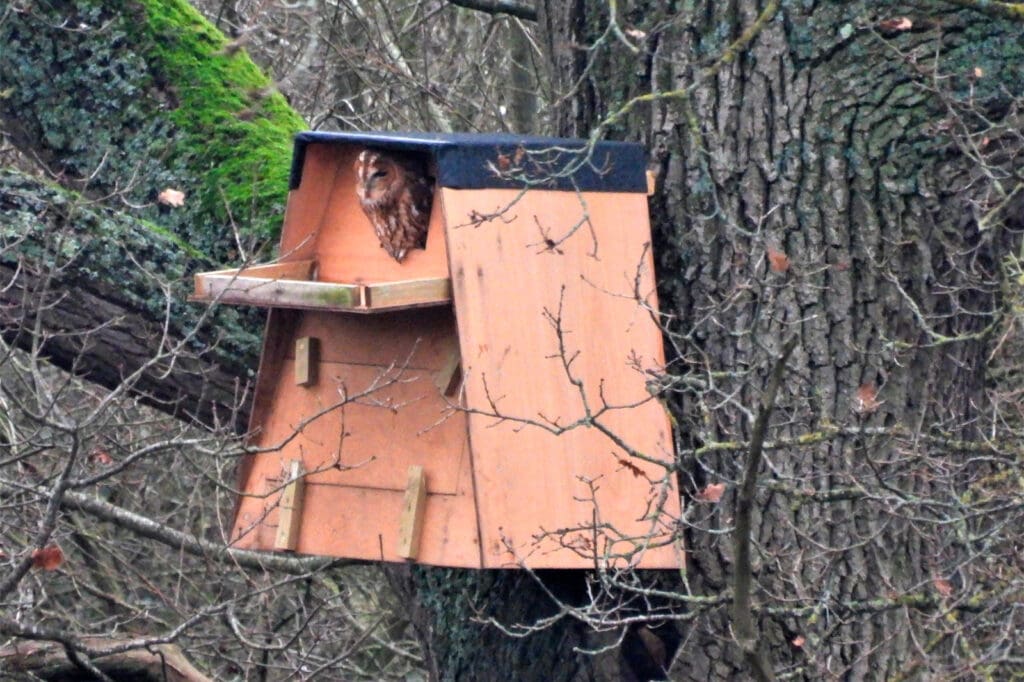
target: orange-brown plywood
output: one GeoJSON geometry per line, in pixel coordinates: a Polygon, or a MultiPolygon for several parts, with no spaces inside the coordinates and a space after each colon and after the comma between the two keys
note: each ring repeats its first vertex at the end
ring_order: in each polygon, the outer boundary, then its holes
{"type": "Polygon", "coordinates": [[[401,560],[398,536],[410,466],[423,468],[427,492],[417,559],[426,563],[473,567],[481,566],[465,413],[455,408],[437,387],[437,374],[446,370],[457,344],[453,315],[450,307],[385,313],[371,317],[321,312],[274,314],[268,326],[266,348],[278,357],[263,356],[252,445],[264,451],[247,458],[243,487],[249,495],[241,499],[234,529],[238,547],[273,548],[284,469],[296,459],[307,473],[301,523],[294,543],[296,551],[369,559],[401,560]],[[319,352],[315,384],[299,385],[294,378],[295,338],[318,339],[319,352]]]}
{"type": "Polygon", "coordinates": [[[634,295],[656,310],[646,199],[643,194],[561,192],[532,190],[521,196],[516,190],[444,190],[442,194],[467,401],[474,476],[479,506],[484,566],[503,567],[522,562],[531,567],[593,567],[595,559],[650,568],[678,567],[680,559],[672,534],[680,509],[669,467],[673,459],[670,425],[664,409],[646,391],[647,370],[659,370],[664,363],[660,329],[634,295]],[[615,434],[613,438],[586,424],[557,435],[551,431],[589,418],[615,434]],[[510,207],[499,219],[474,225],[470,216],[492,213],[510,207]],[[614,442],[616,437],[648,459],[632,457],[614,442]]]}

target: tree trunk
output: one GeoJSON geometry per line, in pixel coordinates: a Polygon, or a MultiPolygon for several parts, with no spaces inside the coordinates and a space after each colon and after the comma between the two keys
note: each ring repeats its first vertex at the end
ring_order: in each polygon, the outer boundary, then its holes
{"type": "Polygon", "coordinates": [[[244,432],[248,425],[249,391],[258,359],[260,314],[221,306],[212,310],[188,303],[191,271],[218,268],[215,264],[195,258],[172,237],[154,230],[152,225],[19,173],[0,169],[0,282],[0,328],[6,341],[39,353],[58,366],[112,389],[129,388],[143,402],[184,419],[244,432]]]}
{"type": "MultiPolygon", "coordinates": [[[[873,3],[836,3],[803,10],[789,5],[762,30],[744,55],[695,90],[692,101],[666,106],[671,150],[660,231],[677,259],[663,273],[665,308],[677,316],[681,366],[702,375],[702,358],[712,370],[729,371],[714,394],[682,395],[680,428],[690,447],[749,438],[751,423],[739,406],[753,407],[783,338],[794,335],[801,339],[790,365],[772,438],[778,439],[841,431],[812,448],[780,448],[769,454],[752,538],[760,551],[754,592],[763,607],[800,604],[811,612],[760,618],[761,641],[779,671],[796,668],[807,678],[886,679],[900,675],[919,653],[914,644],[928,638],[928,613],[902,607],[900,598],[937,596],[933,585],[971,558],[971,548],[957,546],[940,522],[905,518],[929,515],[910,500],[951,501],[965,491],[970,471],[957,469],[958,452],[926,442],[929,435],[975,440],[986,412],[984,367],[996,335],[984,332],[997,320],[1001,279],[1000,254],[1016,248],[1018,239],[1006,227],[978,230],[979,206],[996,206],[978,159],[957,149],[957,137],[982,113],[992,122],[1007,116],[1010,93],[1021,93],[1021,72],[1005,67],[1023,55],[1018,26],[929,6],[927,15],[895,7],[864,25],[873,3]],[[914,31],[888,31],[885,21],[909,12],[914,31]],[[934,72],[956,79],[946,92],[928,92],[934,72]],[[975,68],[987,75],[976,83],[969,113],[966,90],[975,68]],[[841,489],[861,493],[835,499],[841,489]],[[878,608],[854,608],[879,599],[878,608]],[[736,398],[712,406],[725,394],[736,398]]],[[[731,679],[744,669],[723,611],[702,616],[687,632],[674,679],[731,679]]],[[[694,81],[712,35],[738,36],[759,18],[753,2],[714,6],[673,42],[674,87],[694,81]]],[[[722,535],[690,531],[691,587],[706,595],[725,591],[733,568],[730,545],[722,535]]],[[[694,496],[706,484],[737,481],[740,466],[734,452],[683,458],[683,486],[694,496]]],[[[723,505],[710,523],[728,529],[731,505],[723,505]]]]}
{"type": "MultiPolygon", "coordinates": [[[[1001,254],[1017,250],[1020,207],[1011,161],[1020,145],[1007,131],[1012,100],[1022,92],[1020,26],[948,7],[876,7],[875,3],[790,4],[776,11],[770,3],[701,3],[660,24],[669,12],[662,3],[636,3],[619,24],[646,49],[645,81],[625,66],[630,53],[605,33],[607,3],[541,2],[540,18],[557,94],[563,94],[559,133],[585,136],[643,86],[658,100],[615,122],[613,137],[648,140],[662,171],[653,201],[662,306],[670,315],[671,371],[691,387],[672,396],[679,429],[681,486],[689,508],[687,589],[676,581],[680,609],[695,617],[660,639],[681,642],[669,675],[676,680],[744,679],[752,674],[731,629],[728,599],[706,610],[685,606],[687,590],[699,597],[729,596],[735,573],[731,529],[742,455],[769,371],[786,337],[798,337],[772,421],[753,519],[753,596],[760,650],[775,670],[802,679],[874,679],[903,677],[957,663],[949,634],[937,635],[940,603],[979,548],[951,536],[947,524],[969,511],[940,515],[929,505],[955,505],[979,472],[962,463],[960,448],[979,439],[986,414],[986,366],[1001,305],[1001,254]],[[994,154],[972,152],[963,142],[969,132],[978,140],[988,124],[994,154]],[[728,491],[720,504],[709,504],[703,490],[723,483],[728,491]]],[[[489,586],[482,606],[502,622],[515,622],[525,580],[489,586]]],[[[519,645],[535,660],[557,661],[570,626],[563,624],[519,645]]],[[[454,647],[465,621],[434,620],[433,643],[454,647]]],[[[578,673],[553,667],[548,679],[573,679],[578,673]]],[[[484,674],[488,661],[460,672],[468,679],[484,674]]]]}

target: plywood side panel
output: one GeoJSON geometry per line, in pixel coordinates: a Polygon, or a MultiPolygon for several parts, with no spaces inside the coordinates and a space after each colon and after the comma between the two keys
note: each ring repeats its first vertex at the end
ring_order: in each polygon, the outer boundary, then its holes
{"type": "Polygon", "coordinates": [[[556,436],[552,431],[592,417],[649,459],[669,463],[673,460],[669,421],[662,407],[646,392],[646,371],[663,367],[661,332],[635,295],[656,308],[646,200],[643,194],[591,193],[581,197],[567,192],[531,191],[519,198],[514,190],[460,191],[445,188],[442,193],[468,406],[475,411],[468,417],[486,567],[510,566],[521,560],[531,567],[592,567],[595,557],[652,568],[678,566],[679,557],[671,536],[679,512],[678,497],[665,467],[628,454],[597,429],[583,424],[556,436]],[[473,217],[491,213],[511,206],[499,219],[472,225],[473,217]]]}
{"type": "Polygon", "coordinates": [[[321,359],[326,362],[373,365],[387,367],[438,370],[444,367],[457,343],[454,315],[450,308],[430,308],[364,315],[311,312],[302,314],[294,332],[299,336],[309,336],[321,339],[320,349],[321,359]]]}
{"type": "MultiPolygon", "coordinates": [[[[255,446],[280,450],[301,461],[316,483],[361,486],[404,491],[409,466],[423,463],[433,492],[453,494],[457,491],[460,460],[466,456],[465,415],[447,406],[440,396],[431,373],[417,370],[390,371],[386,368],[335,363],[320,363],[318,384],[304,388],[286,380],[276,387],[273,410],[264,423],[255,446]]],[[[290,358],[283,361],[283,372],[290,377],[294,362],[290,358]]]]}
{"type": "MultiPolygon", "coordinates": [[[[347,557],[396,562],[407,560],[397,552],[405,491],[380,491],[361,488],[309,485],[306,491],[306,510],[315,510],[316,517],[306,517],[295,550],[302,553],[332,555],[342,548],[347,557]]],[[[482,567],[472,496],[433,495],[429,490],[429,479],[416,562],[428,564],[474,568],[482,567]]]]}
{"type": "Polygon", "coordinates": [[[386,561],[400,561],[397,542],[410,466],[422,467],[427,488],[417,561],[478,568],[481,564],[465,413],[453,409],[436,385],[436,372],[450,363],[456,341],[452,311],[409,311],[382,315],[382,320],[351,315],[274,310],[268,330],[251,444],[262,451],[246,458],[245,494],[240,498],[233,537],[237,547],[274,549],[278,532],[279,508],[286,469],[292,461],[300,461],[306,473],[302,519],[294,539],[295,551],[372,560],[381,559],[381,537],[386,561]],[[317,383],[305,387],[294,383],[295,338],[317,338],[321,349],[317,383]],[[346,358],[362,359],[363,363],[337,362],[346,358]]]}
{"type": "MultiPolygon", "coordinates": [[[[310,474],[305,480],[302,518],[294,544],[294,552],[370,560],[403,561],[398,544],[407,480],[396,489],[318,484],[318,474],[310,474]]],[[[468,457],[463,456],[457,463],[459,487],[451,494],[437,493],[428,474],[426,500],[423,514],[416,561],[429,564],[478,568],[483,567],[468,457]]],[[[287,449],[260,454],[254,459],[248,495],[241,497],[231,546],[250,549],[274,549],[281,515],[279,507],[292,450],[287,449]]],[[[430,457],[421,459],[425,471],[430,469],[430,457]]]]}

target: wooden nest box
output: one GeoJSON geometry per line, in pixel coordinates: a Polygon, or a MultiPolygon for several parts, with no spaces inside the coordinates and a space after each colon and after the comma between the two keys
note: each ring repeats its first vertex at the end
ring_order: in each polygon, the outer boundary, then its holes
{"type": "Polygon", "coordinates": [[[270,307],[251,420],[253,453],[240,464],[240,500],[234,525],[234,546],[363,559],[468,567],[593,568],[598,565],[675,569],[682,561],[676,531],[680,509],[671,466],[674,456],[668,415],[646,387],[663,367],[662,337],[652,311],[657,311],[647,203],[644,151],[639,145],[603,142],[586,151],[583,141],[493,135],[324,133],[299,133],[278,262],[197,275],[195,299],[270,307]],[[357,198],[355,161],[364,149],[418,159],[434,188],[425,248],[411,250],[400,263],[384,250],[357,198]]]}

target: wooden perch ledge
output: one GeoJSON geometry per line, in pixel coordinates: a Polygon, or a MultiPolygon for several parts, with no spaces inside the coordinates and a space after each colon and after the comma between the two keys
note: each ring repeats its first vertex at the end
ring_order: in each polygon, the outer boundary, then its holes
{"type": "Polygon", "coordinates": [[[358,312],[371,312],[402,309],[451,303],[451,279],[438,277],[375,283],[347,283],[316,281],[312,279],[315,269],[315,261],[303,260],[200,273],[195,275],[194,293],[190,300],[196,301],[259,306],[358,312]]]}

